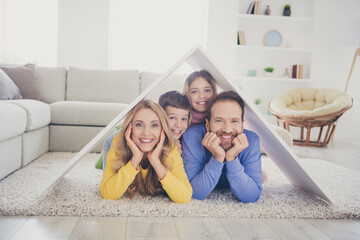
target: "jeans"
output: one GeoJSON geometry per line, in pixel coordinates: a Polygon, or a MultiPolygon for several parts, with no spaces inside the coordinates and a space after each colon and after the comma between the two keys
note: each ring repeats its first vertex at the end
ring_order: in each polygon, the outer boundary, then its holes
{"type": "Polygon", "coordinates": [[[112,141],[114,137],[120,130],[117,131],[108,137],[104,143],[103,148],[103,157],[102,155],[103,161],[103,170],[104,172],[105,168],[107,160],[106,160],[108,152],[111,146],[112,142],[112,141]]]}

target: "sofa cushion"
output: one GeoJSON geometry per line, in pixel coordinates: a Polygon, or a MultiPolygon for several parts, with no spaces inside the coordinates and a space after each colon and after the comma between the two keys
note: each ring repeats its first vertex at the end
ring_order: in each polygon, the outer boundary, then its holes
{"type": "Polygon", "coordinates": [[[67,79],[66,101],[78,101],[101,102],[106,102],[129,103],[137,97],[139,93],[139,71],[135,70],[96,70],[73,67],[69,67],[67,79]]]}
{"type": "Polygon", "coordinates": [[[35,70],[36,70],[36,79],[38,84],[38,88],[40,96],[40,100],[46,103],[51,103],[59,101],[65,101],[66,79],[67,71],[65,67],[41,67],[37,66],[35,70]]]}
{"type": "Polygon", "coordinates": [[[118,103],[107,103],[93,102],[71,101],[63,101],[50,104],[51,112],[51,123],[54,124],[70,125],[89,126],[105,126],[113,120],[128,104],[118,103]]]}
{"type": "Polygon", "coordinates": [[[21,97],[20,92],[17,86],[16,85],[2,69],[0,67],[0,100],[5,100],[18,99],[21,97]]]}
{"type": "MultiPolygon", "coordinates": [[[[147,98],[152,100],[156,102],[158,102],[158,98],[164,93],[171,90],[176,90],[182,92],[183,86],[184,83],[187,77],[187,75],[183,74],[172,74],[151,93],[147,98]]],[[[142,71],[140,77],[141,83],[140,85],[141,93],[144,91],[153,83],[160,77],[162,76],[162,74],[144,71],[143,73],[142,71]]]]}
{"type": "Polygon", "coordinates": [[[49,105],[40,101],[28,99],[24,99],[20,100],[11,100],[6,102],[13,104],[14,104],[22,108],[26,112],[27,116],[26,132],[27,131],[29,131],[37,129],[45,126],[50,124],[51,117],[50,114],[50,109],[49,105]]]}
{"type": "Polygon", "coordinates": [[[10,101],[5,101],[7,102],[0,102],[0,142],[7,139],[17,136],[21,134],[25,131],[27,119],[27,115],[25,111],[21,108],[15,105],[7,103],[10,101]]]}
{"type": "Polygon", "coordinates": [[[35,65],[33,64],[26,64],[28,65],[21,66],[17,65],[1,66],[2,70],[12,79],[19,89],[21,94],[24,99],[32,99],[39,100],[40,98],[38,87],[35,75],[35,65]]]}

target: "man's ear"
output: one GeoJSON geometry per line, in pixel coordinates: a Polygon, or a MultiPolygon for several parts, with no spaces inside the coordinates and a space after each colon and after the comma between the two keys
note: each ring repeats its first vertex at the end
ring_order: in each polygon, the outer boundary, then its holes
{"type": "Polygon", "coordinates": [[[210,132],[210,128],[209,124],[210,124],[208,120],[209,119],[205,119],[206,124],[206,128],[207,132],[210,132]]]}

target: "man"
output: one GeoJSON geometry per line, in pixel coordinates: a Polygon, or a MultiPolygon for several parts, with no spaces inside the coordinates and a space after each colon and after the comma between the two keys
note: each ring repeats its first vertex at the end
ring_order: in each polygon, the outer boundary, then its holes
{"type": "Polygon", "coordinates": [[[254,132],[243,129],[244,103],[240,96],[236,92],[228,91],[220,94],[213,98],[209,104],[207,118],[205,124],[192,127],[185,132],[182,142],[184,167],[193,189],[193,198],[201,200],[206,198],[215,188],[229,188],[236,197],[241,201],[246,203],[251,202],[256,202],[260,197],[262,192],[261,165],[261,156],[259,138],[254,132]]]}

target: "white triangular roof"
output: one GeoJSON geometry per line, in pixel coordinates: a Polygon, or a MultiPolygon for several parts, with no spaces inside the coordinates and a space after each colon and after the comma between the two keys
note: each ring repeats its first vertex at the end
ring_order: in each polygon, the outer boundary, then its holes
{"type": "Polygon", "coordinates": [[[97,144],[105,139],[112,132],[114,128],[138,102],[149,95],[158,87],[185,62],[189,64],[195,71],[206,69],[216,80],[221,89],[226,90],[232,90],[238,92],[245,102],[245,115],[246,127],[259,135],[261,142],[261,147],[293,184],[314,195],[328,202],[332,202],[330,200],[313,180],[298,163],[299,160],[297,156],[279,136],[274,131],[262,115],[253,106],[247,97],[245,93],[240,90],[216,65],[210,58],[202,47],[196,46],[186,54],[166,72],[163,74],[134,100],[120,113],[99,133],[76,155],[57,173],[43,190],[42,193],[44,193],[73,167],[77,162],[94,148],[97,144]]]}

